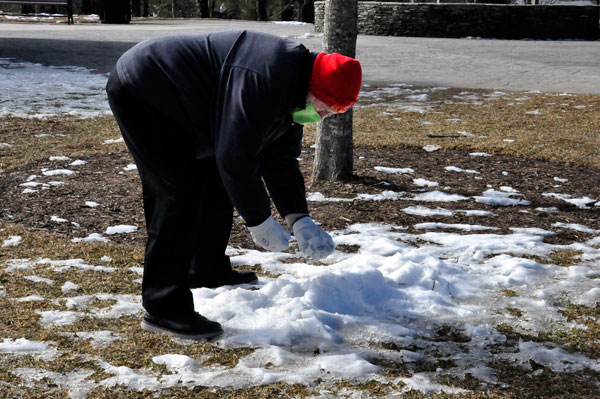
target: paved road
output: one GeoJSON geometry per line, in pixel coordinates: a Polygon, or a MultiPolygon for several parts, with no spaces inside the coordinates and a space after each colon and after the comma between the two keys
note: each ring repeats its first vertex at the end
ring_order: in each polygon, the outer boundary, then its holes
{"type": "MultiPolygon", "coordinates": [[[[360,35],[357,44],[357,57],[363,65],[365,83],[374,84],[406,83],[415,85],[518,90],[532,90],[600,94],[600,41],[540,41],[484,40],[366,36],[360,35]]],[[[150,21],[135,21],[129,25],[80,24],[69,26],[63,24],[15,23],[0,23],[0,58],[12,58],[52,65],[79,65],[104,73],[109,72],[119,55],[134,44],[147,38],[160,35],[244,28],[267,32],[291,38],[304,44],[313,51],[321,50],[321,38],[310,24],[284,24],[264,22],[217,20],[154,20],[150,21]]]]}

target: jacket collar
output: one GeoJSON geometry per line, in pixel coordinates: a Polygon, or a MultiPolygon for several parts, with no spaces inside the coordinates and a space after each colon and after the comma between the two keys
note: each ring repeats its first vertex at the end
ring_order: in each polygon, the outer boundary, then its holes
{"type": "Polygon", "coordinates": [[[292,103],[292,108],[301,108],[303,109],[306,105],[306,98],[308,94],[309,83],[312,73],[313,65],[318,53],[311,52],[307,52],[307,55],[305,59],[305,64],[300,78],[298,82],[298,86],[296,91],[296,95],[292,103]]]}

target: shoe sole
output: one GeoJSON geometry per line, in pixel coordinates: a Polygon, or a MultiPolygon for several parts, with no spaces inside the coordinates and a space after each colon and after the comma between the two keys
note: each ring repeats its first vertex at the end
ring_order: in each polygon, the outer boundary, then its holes
{"type": "Polygon", "coordinates": [[[214,338],[223,334],[223,330],[198,334],[186,334],[173,331],[149,322],[146,320],[142,320],[141,324],[141,328],[146,331],[152,333],[161,333],[170,335],[174,337],[185,339],[194,340],[206,340],[214,338]]]}
{"type": "Polygon", "coordinates": [[[259,280],[258,277],[254,279],[247,282],[242,282],[235,284],[210,285],[189,286],[190,289],[194,289],[205,288],[213,289],[221,287],[233,286],[244,285],[257,285],[259,280]]]}

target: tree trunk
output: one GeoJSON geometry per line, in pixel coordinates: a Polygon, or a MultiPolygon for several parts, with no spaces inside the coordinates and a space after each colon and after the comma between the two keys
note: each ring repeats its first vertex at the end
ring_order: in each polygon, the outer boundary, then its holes
{"type": "Polygon", "coordinates": [[[146,18],[147,17],[149,16],[149,0],[144,0],[143,5],[143,14],[142,16],[146,18]]]}
{"type": "Polygon", "coordinates": [[[200,17],[203,18],[209,18],[209,9],[208,0],[198,0],[198,7],[200,11],[200,17]]]}
{"type": "Polygon", "coordinates": [[[293,20],[293,3],[290,2],[290,0],[281,0],[280,7],[280,11],[279,20],[282,21],[289,21],[293,20]]]}
{"type": "Polygon", "coordinates": [[[35,7],[34,5],[24,4],[26,5],[21,5],[21,14],[30,14],[35,13],[35,7]]]}
{"type": "MultiPolygon", "coordinates": [[[[352,109],[345,113],[329,116],[317,125],[317,135],[315,157],[312,174],[312,180],[342,181],[351,179],[353,174],[352,109]]],[[[357,0],[326,0],[324,14],[324,22],[322,46],[325,52],[330,53],[336,52],[351,57],[355,57],[357,33],[357,12],[358,4],[357,0]]]]}
{"type": "Polygon", "coordinates": [[[90,0],[82,0],[81,5],[81,9],[77,10],[74,3],[74,12],[77,13],[87,15],[96,13],[97,15],[98,11],[96,5],[96,3],[90,0]]]}
{"type": "Polygon", "coordinates": [[[302,17],[302,22],[313,23],[314,23],[314,1],[308,1],[303,8],[302,17]]]}
{"type": "Polygon", "coordinates": [[[257,20],[260,21],[266,21],[267,19],[267,0],[256,0],[256,10],[257,20]]]}
{"type": "Polygon", "coordinates": [[[132,16],[136,17],[140,17],[141,16],[140,11],[140,0],[132,0],[131,5],[132,12],[132,16]]]}
{"type": "Polygon", "coordinates": [[[314,23],[314,0],[296,0],[297,16],[296,20],[300,22],[314,23]]]}

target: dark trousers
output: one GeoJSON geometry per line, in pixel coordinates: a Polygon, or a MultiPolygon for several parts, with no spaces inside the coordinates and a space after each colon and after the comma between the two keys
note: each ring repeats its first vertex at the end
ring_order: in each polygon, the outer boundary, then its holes
{"type": "Polygon", "coordinates": [[[233,216],[233,206],[224,188],[214,159],[197,160],[194,154],[191,138],[180,126],[166,115],[130,95],[122,86],[114,70],[107,85],[109,103],[138,169],[143,189],[143,201],[148,238],[145,254],[142,294],[144,309],[154,315],[184,314],[194,310],[190,286],[201,286],[231,272],[231,266],[225,252],[231,231],[233,216]]]}

